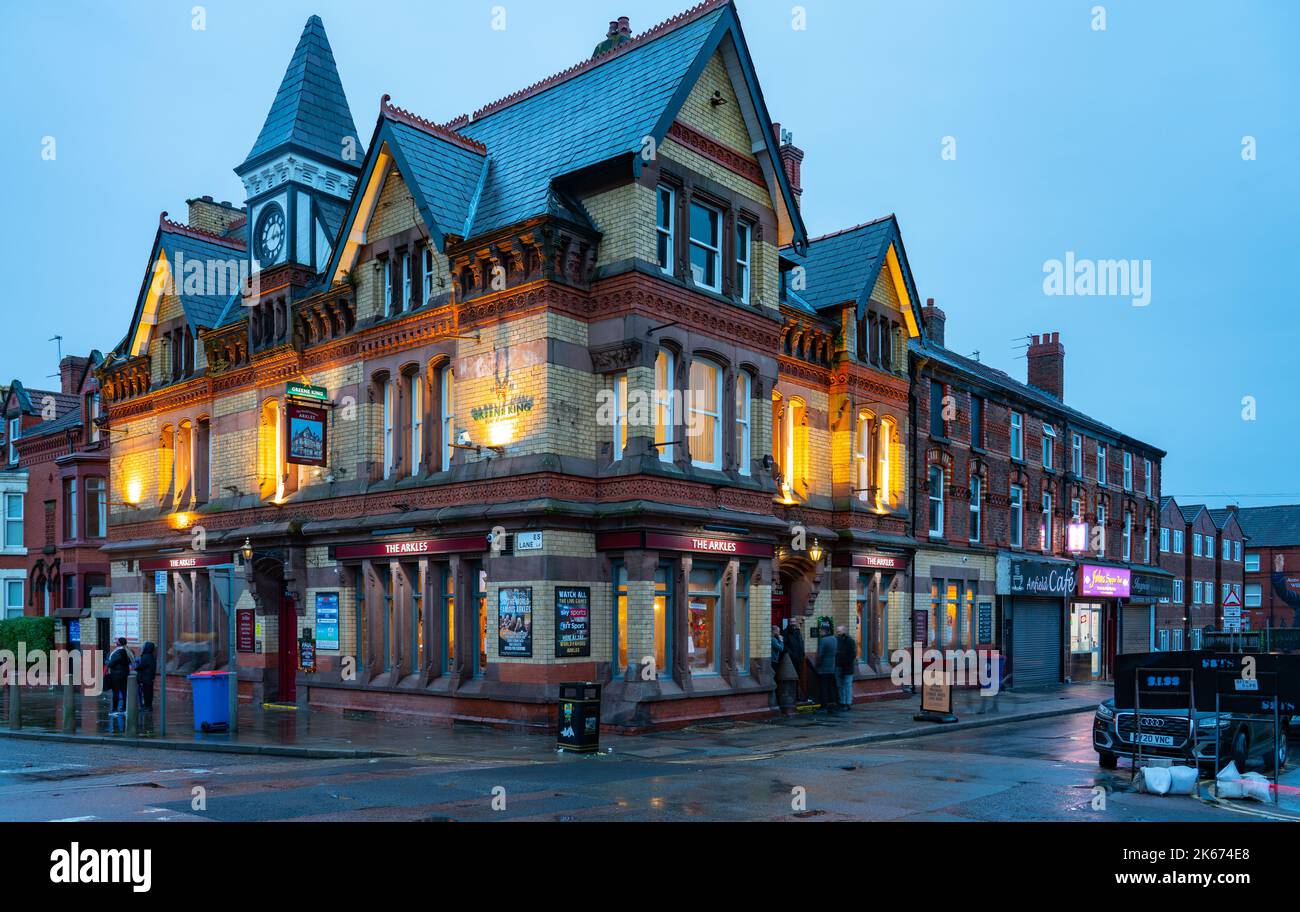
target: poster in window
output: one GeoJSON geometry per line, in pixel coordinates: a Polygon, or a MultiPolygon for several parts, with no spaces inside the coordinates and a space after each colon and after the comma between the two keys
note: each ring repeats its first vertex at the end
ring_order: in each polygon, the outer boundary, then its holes
{"type": "Polygon", "coordinates": [[[500,589],[498,595],[498,630],[499,636],[498,653],[499,657],[532,657],[532,587],[512,587],[500,589]]]}
{"type": "Polygon", "coordinates": [[[315,601],[316,648],[320,650],[339,650],[339,592],[317,592],[315,601]]]}
{"type": "Polygon", "coordinates": [[[286,405],[287,433],[286,461],[291,464],[324,467],[327,462],[327,409],[290,402],[286,405]]]}
{"type": "Polygon", "coordinates": [[[555,654],[557,658],[590,657],[591,635],[590,612],[590,588],[557,587],[555,591],[555,654]]]}

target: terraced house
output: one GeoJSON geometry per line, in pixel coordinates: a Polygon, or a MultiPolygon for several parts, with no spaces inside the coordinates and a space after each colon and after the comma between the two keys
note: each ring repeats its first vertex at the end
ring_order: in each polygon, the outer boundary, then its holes
{"type": "MultiPolygon", "coordinates": [[[[438,124],[383,100],[367,143],[357,133],[321,20],[309,19],[261,133],[238,173],[248,193],[242,206],[193,199],[187,224],[161,218],[126,336],[99,371],[112,438],[112,591],[94,609],[141,638],[161,637],[173,671],[219,666],[236,656],[242,689],[258,698],[431,717],[546,722],[559,681],[603,680],[607,719],[632,726],[770,712],[769,624],[775,611],[823,612],[848,621],[862,583],[849,575],[875,535],[898,539],[904,532],[905,342],[919,333],[914,291],[892,219],[870,233],[871,264],[828,292],[817,281],[832,239],[809,245],[799,211],[799,151],[778,141],[733,4],[711,0],[639,35],[615,20],[589,60],[469,115],[438,124]],[[790,549],[789,524],[806,524],[812,545],[790,549]]],[[[890,583],[873,577],[867,598],[885,600],[890,583]]]]}

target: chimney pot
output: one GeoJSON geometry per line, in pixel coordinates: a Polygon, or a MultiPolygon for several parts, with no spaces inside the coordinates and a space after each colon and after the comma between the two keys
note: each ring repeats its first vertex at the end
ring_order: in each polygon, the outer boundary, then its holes
{"type": "Polygon", "coordinates": [[[626,16],[620,16],[617,22],[617,27],[620,34],[627,35],[631,35],[630,17],[626,16]]]}

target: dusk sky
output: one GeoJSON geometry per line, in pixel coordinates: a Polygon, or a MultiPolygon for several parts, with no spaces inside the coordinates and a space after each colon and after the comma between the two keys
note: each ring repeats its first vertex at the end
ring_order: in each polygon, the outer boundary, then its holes
{"type": "MultiPolygon", "coordinates": [[[[805,151],[803,208],[814,237],[895,212],[920,293],[947,311],[947,346],[1025,379],[1024,343],[1031,332],[1058,331],[1066,348],[1066,403],[1168,452],[1163,489],[1187,502],[1258,504],[1300,501],[1292,454],[1297,421],[1295,261],[1300,234],[1300,67],[1292,47],[1300,29],[1300,5],[1290,0],[1225,4],[1187,0],[1025,0],[1021,2],[805,0],[806,28],[797,29],[791,0],[739,0],[740,14],[771,114],[805,151]],[[1131,260],[1150,273],[1149,304],[1134,307],[1134,295],[1052,297],[1044,293],[1045,264],[1069,254],[1078,260],[1131,260]],[[1255,420],[1243,419],[1243,398],[1253,397],[1255,420]]],[[[13,5],[0,35],[8,209],[3,225],[8,324],[0,339],[0,374],[36,388],[57,384],[56,333],[66,354],[114,348],[127,329],[161,210],[183,221],[186,198],[205,194],[242,203],[244,190],[232,171],[251,149],[308,15],[322,15],[361,137],[368,141],[384,92],[400,106],[442,123],[587,58],[612,19],[627,13],[637,33],[685,8],[690,0],[483,0],[365,3],[354,0],[210,0],[204,30],[193,28],[195,2],[96,2],[13,5]],[[497,5],[505,9],[505,30],[492,28],[497,5]],[[46,136],[55,138],[55,160],[43,159],[46,136]]]]}

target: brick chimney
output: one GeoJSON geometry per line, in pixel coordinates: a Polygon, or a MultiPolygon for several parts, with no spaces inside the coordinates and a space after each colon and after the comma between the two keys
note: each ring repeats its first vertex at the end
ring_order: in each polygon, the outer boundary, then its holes
{"type": "Polygon", "coordinates": [[[944,312],[936,306],[933,298],[929,298],[921,312],[926,334],[930,342],[941,347],[945,347],[945,328],[946,316],[944,312]]]}
{"type": "Polygon", "coordinates": [[[68,355],[64,357],[60,363],[61,392],[65,394],[77,394],[79,390],[79,384],[89,359],[83,356],[68,355]]]}
{"type": "Polygon", "coordinates": [[[236,207],[228,201],[216,202],[211,195],[188,200],[188,226],[213,234],[222,235],[236,222],[246,217],[245,210],[236,207]]]}
{"type": "Polygon", "coordinates": [[[1063,401],[1064,348],[1059,339],[1059,333],[1052,332],[1033,336],[1027,352],[1028,362],[1028,384],[1037,388],[1063,401]]]}
{"type": "Polygon", "coordinates": [[[780,123],[773,123],[773,131],[779,142],[778,153],[797,206],[801,207],[802,188],[801,181],[801,167],[805,154],[803,150],[793,145],[792,132],[783,134],[780,123]]]}

